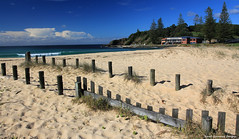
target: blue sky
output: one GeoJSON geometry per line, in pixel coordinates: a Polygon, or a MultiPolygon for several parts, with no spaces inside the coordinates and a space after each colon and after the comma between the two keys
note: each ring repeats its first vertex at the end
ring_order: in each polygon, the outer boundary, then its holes
{"type": "Polygon", "coordinates": [[[0,0],[0,46],[7,45],[35,45],[58,44],[97,44],[108,43],[113,39],[127,37],[138,30],[142,31],[149,30],[151,24],[153,20],[157,21],[161,16],[165,27],[176,24],[180,13],[182,13],[184,19],[187,24],[192,25],[195,14],[205,17],[205,10],[209,5],[213,10],[213,12],[217,20],[222,8],[223,2],[225,1],[230,14],[230,18],[233,24],[239,24],[239,0],[0,0]]]}

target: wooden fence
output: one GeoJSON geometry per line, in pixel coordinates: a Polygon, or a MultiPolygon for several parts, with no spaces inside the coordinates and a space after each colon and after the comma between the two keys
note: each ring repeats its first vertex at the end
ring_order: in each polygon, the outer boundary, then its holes
{"type": "MultiPolygon", "coordinates": [[[[178,109],[172,109],[172,116],[165,115],[165,108],[159,108],[159,112],[153,111],[153,106],[147,106],[147,108],[141,108],[141,103],[137,102],[135,105],[131,104],[131,100],[127,97],[125,101],[121,100],[121,96],[117,93],[115,99],[113,99],[110,90],[107,90],[107,96],[103,96],[103,87],[99,85],[98,95],[95,91],[95,84],[92,80],[90,83],[90,91],[87,90],[87,78],[78,76],[76,79],[75,88],[75,97],[87,96],[91,96],[95,99],[102,98],[106,99],[111,106],[116,107],[120,107],[124,109],[127,109],[139,116],[146,116],[153,121],[163,123],[174,127],[183,128],[188,123],[193,122],[193,109],[186,109],[186,116],[185,120],[181,119],[178,119],[178,109]]],[[[201,116],[201,126],[205,133],[206,134],[212,131],[212,120],[213,120],[211,116],[209,116],[209,111],[203,110],[201,116]]],[[[225,132],[225,128],[226,114],[225,112],[218,112],[217,129],[222,132],[225,132]]],[[[57,78],[58,95],[63,95],[63,82],[62,77],[60,74],[57,78]]],[[[41,89],[45,89],[44,71],[39,71],[39,80],[41,89]]],[[[25,67],[25,83],[30,85],[30,69],[25,67]]],[[[155,85],[155,70],[151,68],[150,73],[150,83],[152,86],[155,85]]],[[[180,89],[180,75],[176,73],[175,80],[175,89],[176,91],[180,89]]],[[[212,84],[213,80],[208,80],[206,90],[209,95],[213,93],[212,84]]],[[[236,117],[235,135],[239,137],[239,114],[237,114],[236,117]]],[[[13,79],[18,80],[17,66],[13,64],[12,68],[13,72],[13,79]]],[[[1,72],[2,76],[6,76],[6,64],[1,62],[1,72]]],[[[113,77],[112,62],[109,62],[109,77],[111,78],[113,77]]],[[[31,60],[29,52],[27,52],[25,58],[26,62],[30,62],[31,60]]],[[[92,60],[92,72],[96,72],[95,60],[92,60]]],[[[129,76],[132,76],[132,67],[128,67],[128,72],[129,76]]],[[[66,65],[66,59],[63,59],[63,67],[67,66],[66,65]]],[[[52,65],[55,65],[55,58],[52,58],[52,65]]],[[[76,66],[79,66],[79,59],[76,59],[76,66]]],[[[47,64],[45,59],[43,56],[43,64],[47,64]]],[[[38,63],[38,57],[36,56],[35,62],[38,63]]]]}

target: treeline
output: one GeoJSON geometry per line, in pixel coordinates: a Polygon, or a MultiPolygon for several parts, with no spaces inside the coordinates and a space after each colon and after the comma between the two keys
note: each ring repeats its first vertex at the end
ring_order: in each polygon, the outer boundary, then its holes
{"type": "Polygon", "coordinates": [[[127,38],[120,39],[118,40],[114,40],[110,42],[110,45],[121,45],[142,44],[160,44],[162,38],[167,37],[191,36],[198,37],[199,37],[206,40],[208,40],[210,44],[214,38],[215,39],[220,43],[224,43],[231,39],[238,38],[239,34],[239,25],[233,25],[230,20],[228,11],[226,5],[226,3],[224,2],[218,23],[216,23],[216,19],[213,16],[213,10],[209,7],[205,10],[206,16],[204,17],[205,21],[203,21],[203,17],[196,14],[194,18],[194,25],[190,26],[189,27],[187,23],[185,23],[181,13],[179,16],[177,25],[174,24],[169,27],[165,28],[164,27],[163,23],[162,18],[159,18],[156,23],[154,19],[150,27],[150,30],[146,31],[141,31],[137,30],[137,32],[132,34],[127,38]]]}

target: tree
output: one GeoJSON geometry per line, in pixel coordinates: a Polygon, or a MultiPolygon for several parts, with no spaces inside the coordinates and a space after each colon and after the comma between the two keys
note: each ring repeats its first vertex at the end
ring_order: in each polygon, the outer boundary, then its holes
{"type": "Polygon", "coordinates": [[[164,26],[162,20],[162,18],[159,18],[158,21],[157,31],[157,35],[160,37],[164,37],[164,26]]]}
{"type": "Polygon", "coordinates": [[[163,29],[164,27],[162,20],[162,18],[159,18],[158,21],[158,29],[163,29]]]}
{"type": "Polygon", "coordinates": [[[199,21],[200,19],[198,14],[196,14],[194,18],[194,24],[195,26],[199,24],[200,24],[199,21]]]}
{"type": "Polygon", "coordinates": [[[152,43],[155,44],[157,43],[157,32],[156,28],[157,30],[157,25],[154,20],[153,21],[150,28],[149,35],[152,43]]]}
{"type": "Polygon", "coordinates": [[[216,25],[215,20],[213,17],[213,10],[209,7],[208,7],[205,12],[206,12],[205,21],[203,32],[204,32],[205,37],[209,42],[210,44],[211,42],[211,41],[215,36],[215,23],[216,25]]]}
{"type": "Polygon", "coordinates": [[[189,26],[185,23],[181,13],[180,14],[178,20],[178,26],[176,27],[176,31],[175,35],[178,36],[191,36],[192,35],[188,29],[187,26],[189,26]]]}
{"type": "Polygon", "coordinates": [[[229,17],[229,14],[226,7],[226,3],[224,2],[221,14],[220,15],[219,23],[217,27],[217,37],[218,41],[223,43],[227,40],[232,38],[232,34],[233,34],[232,30],[231,21],[229,17]]]}

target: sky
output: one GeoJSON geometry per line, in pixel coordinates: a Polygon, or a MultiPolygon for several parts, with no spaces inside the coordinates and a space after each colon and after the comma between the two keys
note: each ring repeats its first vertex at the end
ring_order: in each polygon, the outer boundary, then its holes
{"type": "Polygon", "coordinates": [[[157,21],[161,17],[165,28],[177,23],[180,12],[182,14],[183,18],[188,25],[193,25],[193,19],[196,14],[204,18],[207,7],[211,7],[215,18],[218,21],[222,7],[224,1],[226,2],[227,8],[230,15],[230,18],[233,24],[239,24],[239,0],[4,0],[0,0],[0,46],[23,45],[49,45],[72,44],[106,44],[113,40],[128,37],[131,33],[135,33],[138,29],[141,31],[148,31],[153,20],[157,21]]]}

